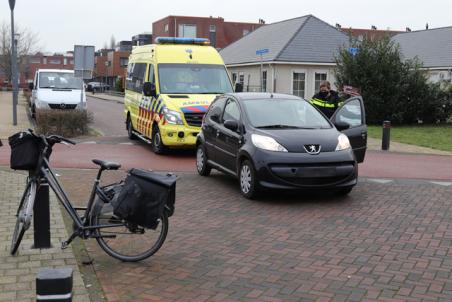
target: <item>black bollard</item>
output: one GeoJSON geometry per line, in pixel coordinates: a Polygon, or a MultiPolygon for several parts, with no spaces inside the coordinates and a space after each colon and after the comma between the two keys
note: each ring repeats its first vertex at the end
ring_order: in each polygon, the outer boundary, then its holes
{"type": "Polygon", "coordinates": [[[39,270],[36,280],[36,291],[37,297],[36,301],[43,302],[49,301],[70,302],[72,301],[73,273],[73,268],[60,268],[58,269],[44,268],[39,270]]]}
{"type": "Polygon", "coordinates": [[[34,213],[33,221],[34,227],[34,243],[33,248],[51,248],[50,222],[49,195],[49,185],[43,178],[36,194],[36,198],[33,211],[34,213]]]}
{"type": "Polygon", "coordinates": [[[383,124],[382,143],[382,150],[389,150],[390,144],[390,136],[391,122],[389,121],[384,121],[383,124]]]}

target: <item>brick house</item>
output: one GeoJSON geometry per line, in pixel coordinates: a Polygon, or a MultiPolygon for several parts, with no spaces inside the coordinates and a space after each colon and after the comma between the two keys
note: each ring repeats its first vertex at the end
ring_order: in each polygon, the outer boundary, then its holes
{"type": "Polygon", "coordinates": [[[103,49],[95,52],[95,65],[93,73],[93,81],[105,83],[109,85],[113,89],[115,89],[117,80],[120,79],[123,83],[123,88],[127,68],[130,51],[119,51],[112,49],[103,49]]]}
{"type": "Polygon", "coordinates": [[[222,49],[263,25],[262,23],[225,22],[223,18],[205,17],[175,16],[168,16],[157,21],[152,24],[153,34],[153,40],[160,36],[199,38],[206,38],[211,41],[211,45],[218,49],[222,49]]]}

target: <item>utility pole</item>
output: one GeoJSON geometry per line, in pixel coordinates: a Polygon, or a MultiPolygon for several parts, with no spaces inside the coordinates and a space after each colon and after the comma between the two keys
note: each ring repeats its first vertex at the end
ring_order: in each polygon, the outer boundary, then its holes
{"type": "Polygon", "coordinates": [[[17,124],[17,111],[18,95],[18,91],[17,64],[17,53],[16,55],[17,49],[17,45],[14,30],[14,14],[15,0],[9,0],[9,2],[11,13],[11,45],[12,49],[11,68],[12,74],[11,76],[13,84],[13,125],[16,126],[17,124]]]}

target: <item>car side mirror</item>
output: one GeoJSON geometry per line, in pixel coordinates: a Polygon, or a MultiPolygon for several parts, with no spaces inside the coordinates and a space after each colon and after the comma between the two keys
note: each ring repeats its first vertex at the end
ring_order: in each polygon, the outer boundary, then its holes
{"type": "Polygon", "coordinates": [[[243,92],[243,84],[241,83],[236,83],[235,86],[235,92],[243,92]]]}
{"type": "Polygon", "coordinates": [[[143,85],[143,92],[144,96],[151,97],[156,97],[156,89],[155,84],[154,84],[150,82],[145,82],[143,85]]]}
{"type": "Polygon", "coordinates": [[[334,122],[334,124],[338,131],[342,131],[350,128],[350,125],[347,123],[339,121],[335,121],[337,122],[334,122]]]}
{"type": "Polygon", "coordinates": [[[227,120],[225,121],[224,122],[224,127],[230,130],[235,132],[237,131],[239,126],[237,121],[233,120],[227,120]]]}
{"type": "Polygon", "coordinates": [[[28,84],[28,86],[29,90],[33,90],[34,89],[34,85],[32,82],[28,84]]]}

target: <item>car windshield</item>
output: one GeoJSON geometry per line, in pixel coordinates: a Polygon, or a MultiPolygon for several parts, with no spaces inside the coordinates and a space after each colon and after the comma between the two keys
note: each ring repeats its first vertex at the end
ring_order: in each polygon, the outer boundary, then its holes
{"type": "Polygon", "coordinates": [[[312,129],[327,128],[331,128],[331,125],[327,119],[323,116],[310,104],[306,101],[301,99],[288,99],[270,98],[268,99],[260,99],[244,100],[244,105],[246,113],[252,125],[257,128],[280,129],[295,128],[312,129]]]}
{"type": "Polygon", "coordinates": [[[160,90],[161,93],[170,94],[172,93],[177,94],[183,93],[188,94],[220,94],[232,92],[232,87],[224,65],[192,64],[159,64],[158,67],[160,90]]]}
{"type": "Polygon", "coordinates": [[[75,78],[73,73],[53,72],[39,72],[39,88],[65,89],[81,89],[82,83],[81,78],[75,78]]]}

